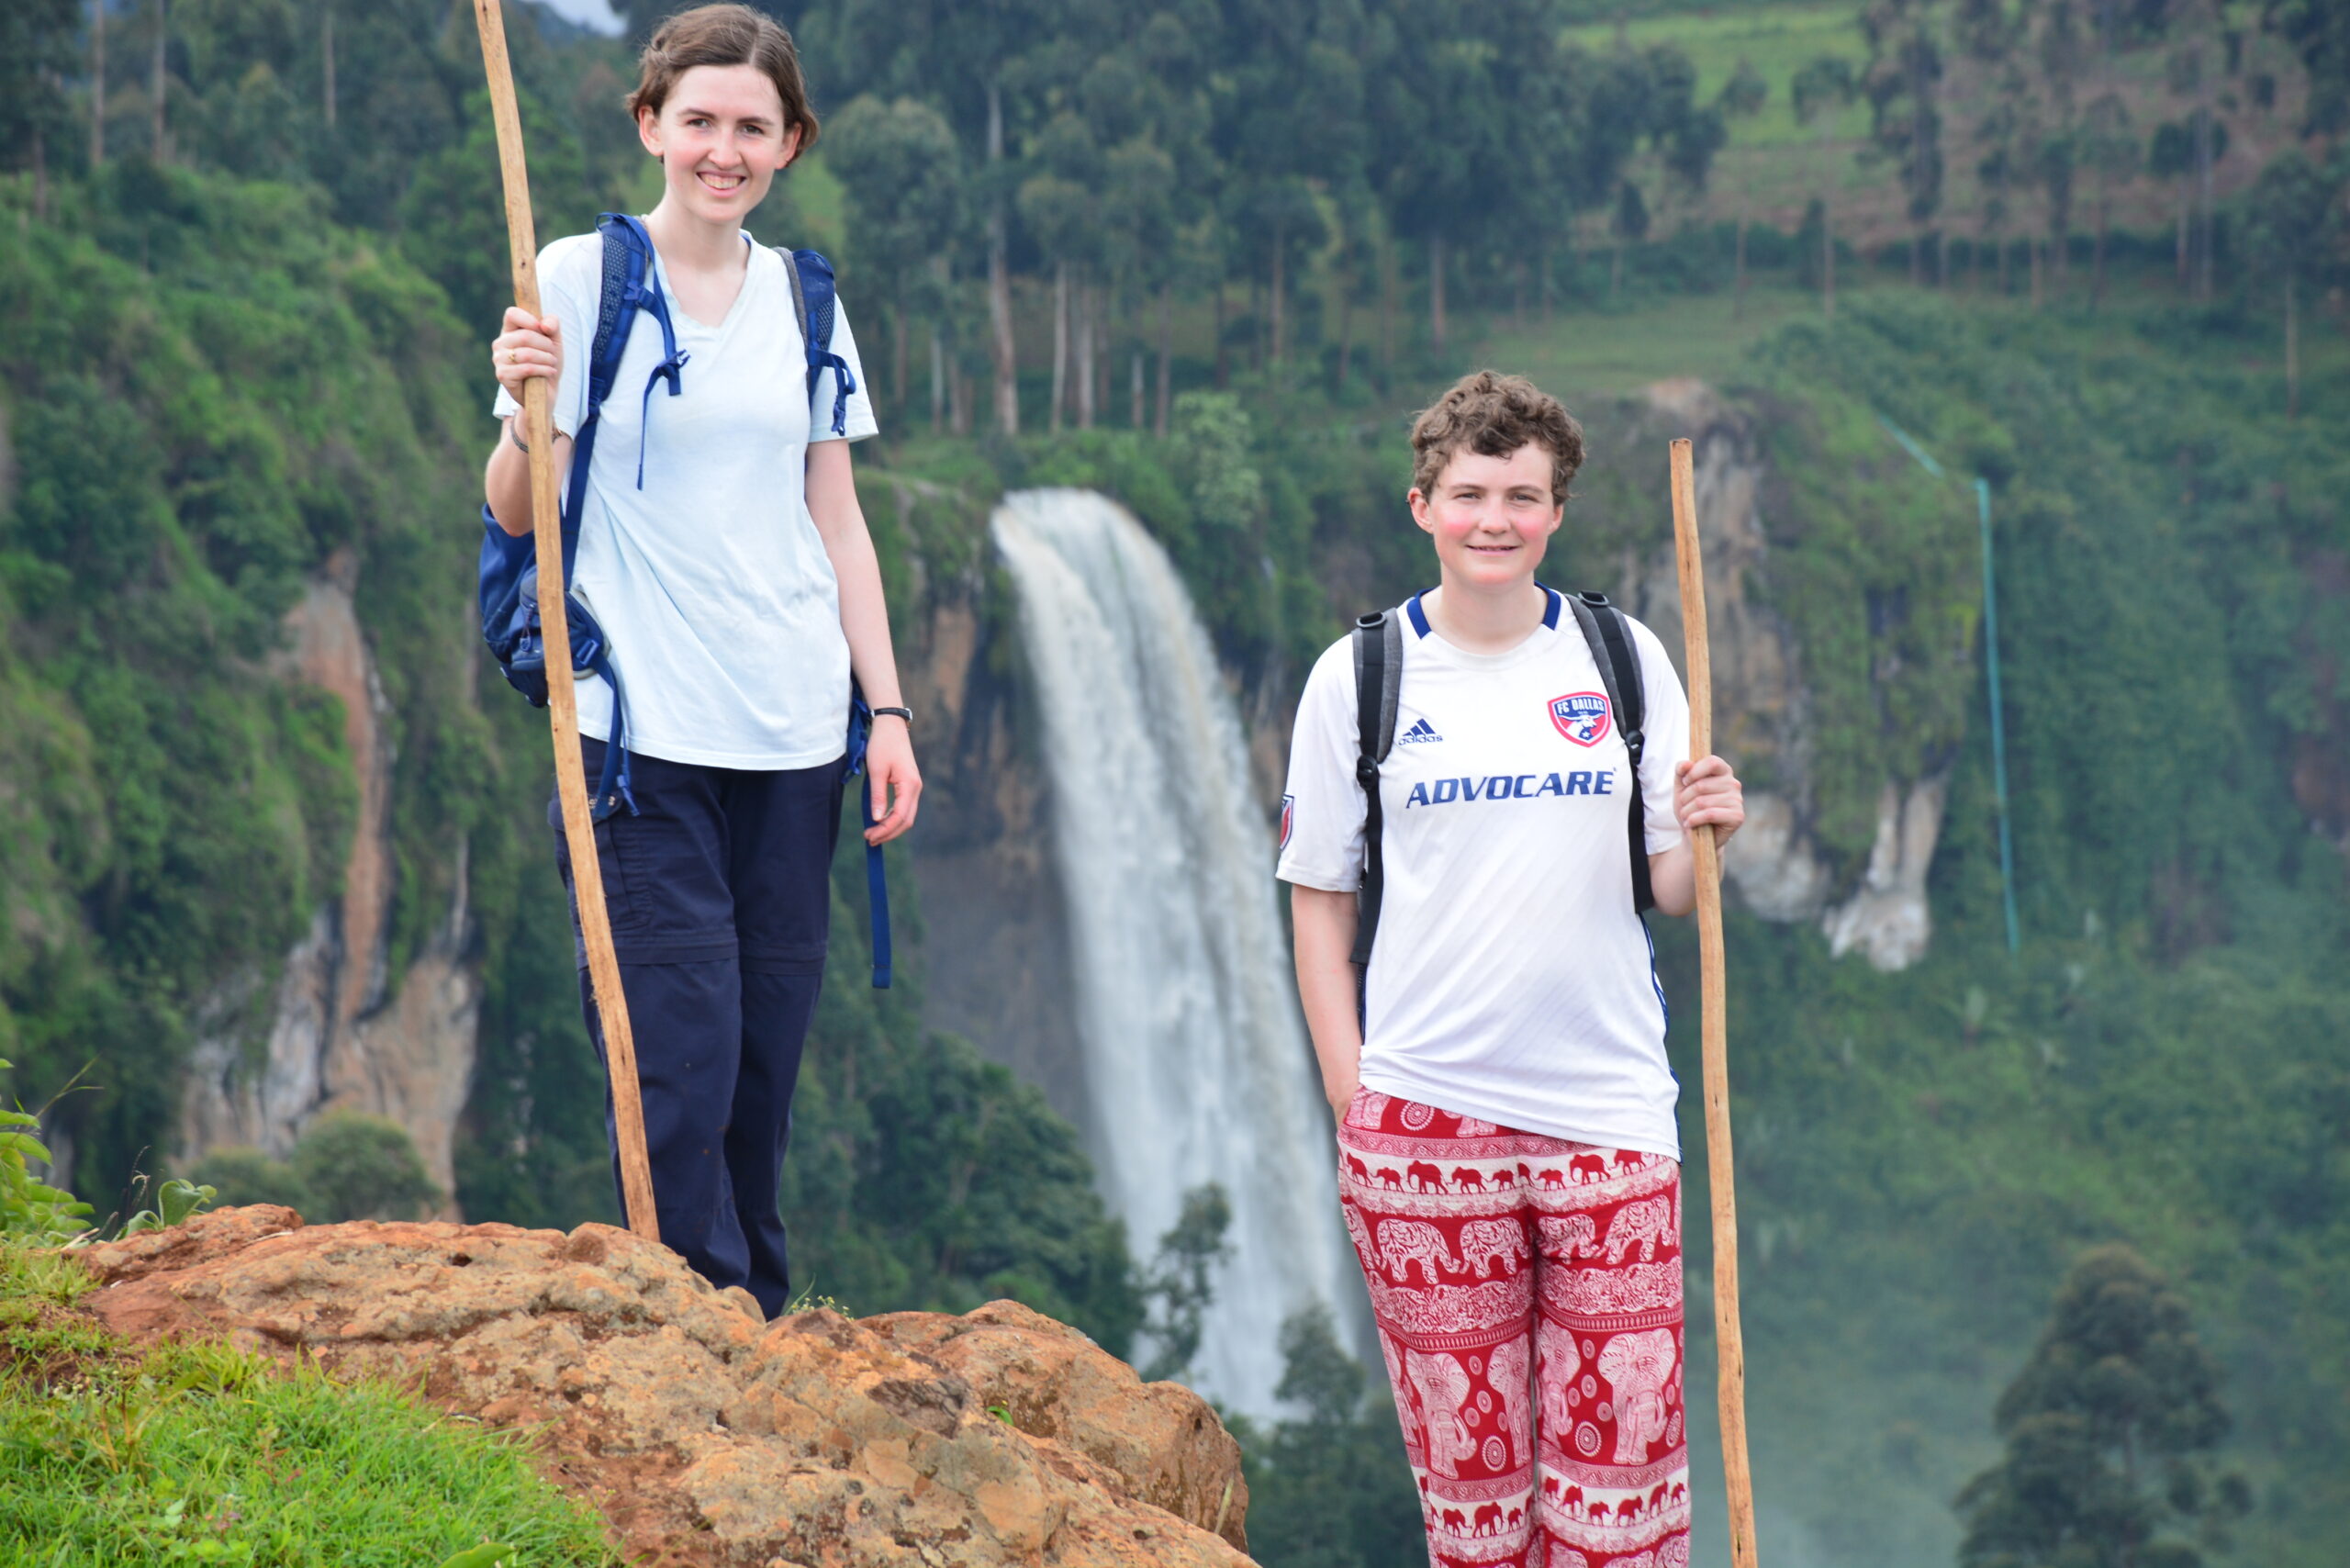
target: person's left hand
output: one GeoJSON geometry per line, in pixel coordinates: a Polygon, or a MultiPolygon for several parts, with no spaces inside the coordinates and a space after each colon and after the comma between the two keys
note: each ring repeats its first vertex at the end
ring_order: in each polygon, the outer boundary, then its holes
{"type": "Polygon", "coordinates": [[[1718,756],[1712,755],[1676,765],[1674,801],[1675,813],[1685,832],[1701,824],[1713,823],[1717,846],[1726,843],[1744,821],[1742,787],[1727,762],[1718,756]]]}
{"type": "Polygon", "coordinates": [[[866,754],[866,781],[877,824],[864,831],[868,845],[881,845],[904,834],[913,824],[923,784],[915,762],[906,722],[896,715],[879,715],[874,719],[866,754]]]}

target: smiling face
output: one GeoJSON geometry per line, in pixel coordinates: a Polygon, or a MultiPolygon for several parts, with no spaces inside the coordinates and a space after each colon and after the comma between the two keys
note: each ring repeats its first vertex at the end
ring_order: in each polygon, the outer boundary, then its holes
{"type": "Polygon", "coordinates": [[[664,201],[714,227],[739,228],[799,149],[800,130],[788,123],[776,82],[754,65],[697,66],[680,74],[659,111],[642,109],[637,118],[644,148],[663,162],[666,193],[664,201]]]}
{"type": "Polygon", "coordinates": [[[1463,449],[1453,454],[1427,491],[1416,486],[1408,496],[1415,521],[1433,538],[1446,588],[1459,587],[1482,595],[1530,585],[1551,535],[1561,524],[1564,507],[1553,492],[1554,461],[1550,450],[1531,441],[1505,456],[1492,456],[1463,449]]]}

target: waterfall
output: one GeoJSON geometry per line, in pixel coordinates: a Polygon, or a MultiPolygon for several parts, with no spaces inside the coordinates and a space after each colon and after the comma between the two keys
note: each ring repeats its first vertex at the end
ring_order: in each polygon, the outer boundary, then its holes
{"type": "Polygon", "coordinates": [[[1203,1392],[1242,1412],[1270,1415],[1282,1369],[1277,1332],[1286,1316],[1315,1302],[1330,1305],[1347,1338],[1361,1293],[1338,1215],[1332,1145],[1289,973],[1287,945],[1274,902],[1273,843],[1250,788],[1242,733],[1206,634],[1164,551],[1125,510],[1089,490],[1041,489],[1008,494],[993,515],[993,536],[1018,591],[1020,630],[1038,694],[1056,854],[1068,904],[1093,1149],[1107,1203],[1125,1222],[1136,1257],[1147,1260],[1191,1187],[1219,1181],[1232,1200],[1231,1260],[1220,1270],[1193,1375],[1203,1392]]]}

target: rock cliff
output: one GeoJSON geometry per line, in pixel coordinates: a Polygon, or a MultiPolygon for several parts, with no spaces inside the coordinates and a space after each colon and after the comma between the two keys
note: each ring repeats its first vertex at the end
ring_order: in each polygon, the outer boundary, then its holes
{"type": "Polygon", "coordinates": [[[1036,1564],[1065,1568],[1236,1568],[1245,1563],[1247,1497],[1237,1447],[1203,1399],[1174,1383],[1147,1383],[1075,1331],[1006,1301],[956,1317],[910,1312],[854,1322],[822,1310],[762,1323],[740,1293],[717,1294],[668,1251],[607,1226],[561,1232],[434,1223],[306,1226],[291,1209],[258,1206],[223,1211],[80,1254],[103,1285],[83,1305],[123,1335],[218,1334],[284,1361],[308,1357],[338,1374],[400,1381],[441,1409],[498,1428],[533,1430],[549,1475],[598,1506],[630,1557],[688,1568],[1036,1564]]]}
{"type": "Polygon", "coordinates": [[[257,1008],[258,974],[231,976],[197,1012],[202,1030],[191,1057],[177,1138],[183,1167],[217,1146],[243,1144],[282,1159],[311,1121],[329,1109],[345,1108],[390,1118],[408,1131],[432,1180],[444,1193],[453,1191],[453,1135],[471,1086],[481,991],[479,975],[467,956],[468,922],[463,870],[454,876],[453,903],[394,986],[387,971],[388,923],[394,889],[391,838],[392,751],[385,722],[388,708],[353,601],[357,571],[348,552],[338,554],[290,613],[279,675],[330,691],[343,706],[345,744],[357,787],[357,813],[339,898],[320,905],[305,937],[286,956],[270,1005],[257,1008]],[[259,1051],[248,1045],[256,1015],[264,1020],[259,1051]]]}
{"type": "MultiPolygon", "coordinates": [[[[1841,878],[1810,833],[1816,802],[1812,761],[1815,715],[1804,678],[1800,639],[1772,599],[1766,505],[1793,505],[1769,469],[1751,416],[1701,382],[1659,382],[1631,409],[1594,460],[1607,461],[1619,453],[1655,454],[1656,492],[1662,494],[1664,442],[1686,434],[1694,442],[1696,511],[1705,563],[1717,747],[1750,776],[1748,824],[1724,853],[1724,873],[1746,907],[1767,921],[1819,921],[1836,955],[1857,952],[1880,969],[1898,971],[1924,957],[1932,929],[1925,881],[1942,822],[1946,776],[1885,779],[1877,812],[1875,840],[1863,869],[1841,878]]],[[[1670,531],[1650,526],[1631,535],[1655,541],[1645,548],[1624,548],[1612,564],[1616,602],[1657,632],[1680,665],[1684,633],[1677,570],[1670,531]]]]}

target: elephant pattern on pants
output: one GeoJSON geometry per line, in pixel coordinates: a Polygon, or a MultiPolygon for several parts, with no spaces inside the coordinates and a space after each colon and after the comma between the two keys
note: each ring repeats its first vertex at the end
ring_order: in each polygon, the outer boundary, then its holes
{"type": "Polygon", "coordinates": [[[1678,1246],[1678,1232],[1672,1202],[1661,1195],[1627,1204],[1617,1211],[1606,1233],[1606,1257],[1610,1265],[1624,1262],[1635,1249],[1639,1249],[1642,1261],[1653,1260],[1659,1246],[1678,1246]]]}
{"type": "Polygon", "coordinates": [[[1366,1090],[1347,1109],[1337,1128],[1348,1226],[1364,1272],[1427,1527],[1431,1568],[1688,1568],[1687,1456],[1680,1405],[1682,1310],[1677,1163],[1668,1156],[1554,1139],[1366,1090]]]}
{"type": "Polygon", "coordinates": [[[1570,1265],[1584,1258],[1598,1255],[1595,1222],[1587,1212],[1562,1215],[1542,1215],[1537,1222],[1543,1255],[1553,1263],[1570,1265]]]}
{"type": "Polygon", "coordinates": [[[1439,1264],[1445,1271],[1458,1272],[1460,1268],[1442,1231],[1433,1224],[1416,1220],[1387,1218],[1378,1224],[1379,1260],[1399,1283],[1408,1282],[1413,1264],[1417,1263],[1425,1272],[1428,1286],[1440,1284],[1439,1264]]]}
{"type": "Polygon", "coordinates": [[[1512,1217],[1468,1220],[1460,1228],[1460,1267],[1472,1269],[1479,1279],[1486,1278],[1494,1268],[1513,1275],[1528,1258],[1528,1250],[1521,1223],[1512,1217]]]}
{"type": "Polygon", "coordinates": [[[1666,1394],[1679,1361],[1673,1329],[1658,1329],[1616,1336],[1600,1352],[1596,1369],[1613,1390],[1617,1439],[1613,1462],[1621,1465],[1645,1462],[1649,1444],[1665,1435],[1668,1419],[1666,1394]]]}
{"type": "Polygon", "coordinates": [[[1518,1462],[1530,1447],[1532,1436],[1528,1404],[1529,1394],[1529,1346],[1522,1336],[1494,1346],[1487,1357],[1486,1376],[1489,1386],[1501,1405],[1500,1422],[1512,1462],[1518,1462]]]}
{"type": "Polygon", "coordinates": [[[1446,1350],[1426,1353],[1407,1349],[1405,1354],[1406,1372],[1420,1406],[1427,1460],[1430,1468],[1448,1479],[1459,1476],[1459,1461],[1475,1455],[1479,1447],[1460,1417],[1470,1393],[1470,1376],[1458,1359],[1446,1350]]]}
{"type": "Polygon", "coordinates": [[[1576,1380],[1581,1364],[1574,1333],[1544,1316],[1538,1317],[1536,1327],[1540,1420],[1545,1430],[1554,1434],[1572,1433],[1575,1424],[1568,1395],[1576,1380]]]}

